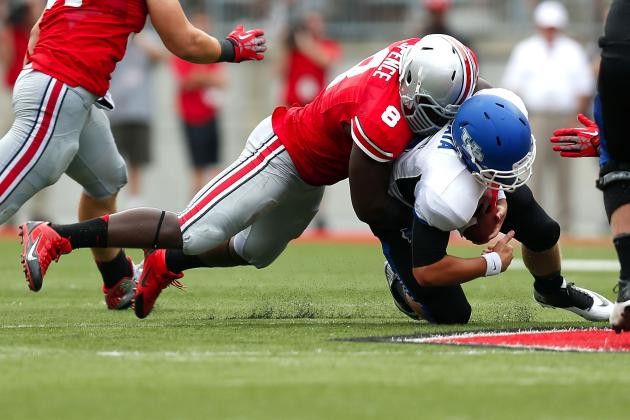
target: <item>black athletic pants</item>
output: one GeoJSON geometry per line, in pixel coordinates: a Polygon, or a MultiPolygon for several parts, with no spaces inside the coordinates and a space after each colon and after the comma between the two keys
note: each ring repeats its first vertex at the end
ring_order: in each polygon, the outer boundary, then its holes
{"type": "Polygon", "coordinates": [[[600,127],[605,138],[606,146],[611,158],[618,163],[630,163],[630,132],[627,121],[630,114],[629,106],[630,96],[630,0],[615,0],[612,5],[606,22],[604,36],[599,41],[602,48],[602,58],[598,82],[598,89],[602,106],[603,120],[603,127],[600,127]]]}

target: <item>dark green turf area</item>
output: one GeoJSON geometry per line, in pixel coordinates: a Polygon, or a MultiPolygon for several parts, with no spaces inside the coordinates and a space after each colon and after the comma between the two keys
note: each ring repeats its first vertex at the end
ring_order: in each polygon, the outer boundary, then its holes
{"type": "MultiPolygon", "coordinates": [[[[75,252],[51,267],[41,293],[29,293],[20,268],[18,243],[3,241],[0,250],[0,418],[51,419],[178,419],[308,419],[523,418],[574,419],[629,418],[630,355],[570,353],[424,345],[371,343],[342,341],[348,338],[510,328],[583,327],[593,325],[565,311],[542,309],[532,301],[530,276],[523,271],[511,271],[499,277],[480,279],[465,286],[473,307],[473,319],[469,326],[437,327],[408,320],[394,308],[382,274],[382,258],[376,245],[293,244],[272,267],[259,271],[249,268],[189,271],[184,279],[188,292],[167,288],[148,319],[137,320],[131,311],[115,312],[105,310],[97,274],[87,251],[75,252]]],[[[614,273],[567,273],[572,281],[613,298],[614,273]]],[[[614,258],[613,250],[605,248],[565,249],[566,258],[614,258]]],[[[458,255],[479,253],[479,249],[467,248],[456,251],[458,255]]]]}

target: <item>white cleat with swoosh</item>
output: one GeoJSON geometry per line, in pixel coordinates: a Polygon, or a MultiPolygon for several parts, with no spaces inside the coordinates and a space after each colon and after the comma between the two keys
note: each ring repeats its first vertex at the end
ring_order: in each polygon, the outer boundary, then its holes
{"type": "Polygon", "coordinates": [[[566,280],[564,285],[552,291],[544,291],[534,290],[534,298],[541,306],[546,307],[565,309],[578,315],[587,320],[594,321],[605,321],[609,319],[613,309],[613,305],[611,301],[605,297],[593,291],[575,286],[573,283],[566,283],[566,280]]]}

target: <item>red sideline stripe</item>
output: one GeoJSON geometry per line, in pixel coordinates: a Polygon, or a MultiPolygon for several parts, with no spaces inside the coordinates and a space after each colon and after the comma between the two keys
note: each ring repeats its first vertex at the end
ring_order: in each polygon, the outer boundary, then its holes
{"type": "Polygon", "coordinates": [[[626,352],[630,351],[630,333],[617,334],[610,330],[595,329],[583,330],[570,330],[532,331],[527,331],[507,333],[476,333],[428,338],[419,342],[442,344],[448,344],[494,346],[516,348],[570,351],[597,351],[604,352],[611,351],[626,352]]]}
{"type": "Polygon", "coordinates": [[[52,91],[45,110],[41,125],[35,134],[34,140],[16,164],[0,182],[0,195],[4,194],[9,187],[20,175],[25,168],[31,161],[36,154],[44,138],[48,131],[63,85],[63,84],[55,80],[54,79],[52,91]]]}
{"type": "Polygon", "coordinates": [[[211,201],[234,184],[245,176],[263,162],[266,158],[280,147],[283,145],[276,137],[276,140],[260,151],[256,157],[237,171],[228,177],[220,181],[216,184],[203,196],[199,199],[197,203],[179,217],[180,226],[182,226],[199,212],[211,201]]]}

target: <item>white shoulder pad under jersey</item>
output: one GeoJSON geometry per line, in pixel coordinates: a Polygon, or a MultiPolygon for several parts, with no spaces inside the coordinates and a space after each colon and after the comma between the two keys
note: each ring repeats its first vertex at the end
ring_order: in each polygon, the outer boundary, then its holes
{"type": "Polygon", "coordinates": [[[389,193],[414,209],[417,217],[429,225],[444,231],[456,230],[465,226],[473,216],[485,188],[477,182],[456,153],[451,133],[450,123],[434,135],[404,153],[394,164],[389,193]]]}

